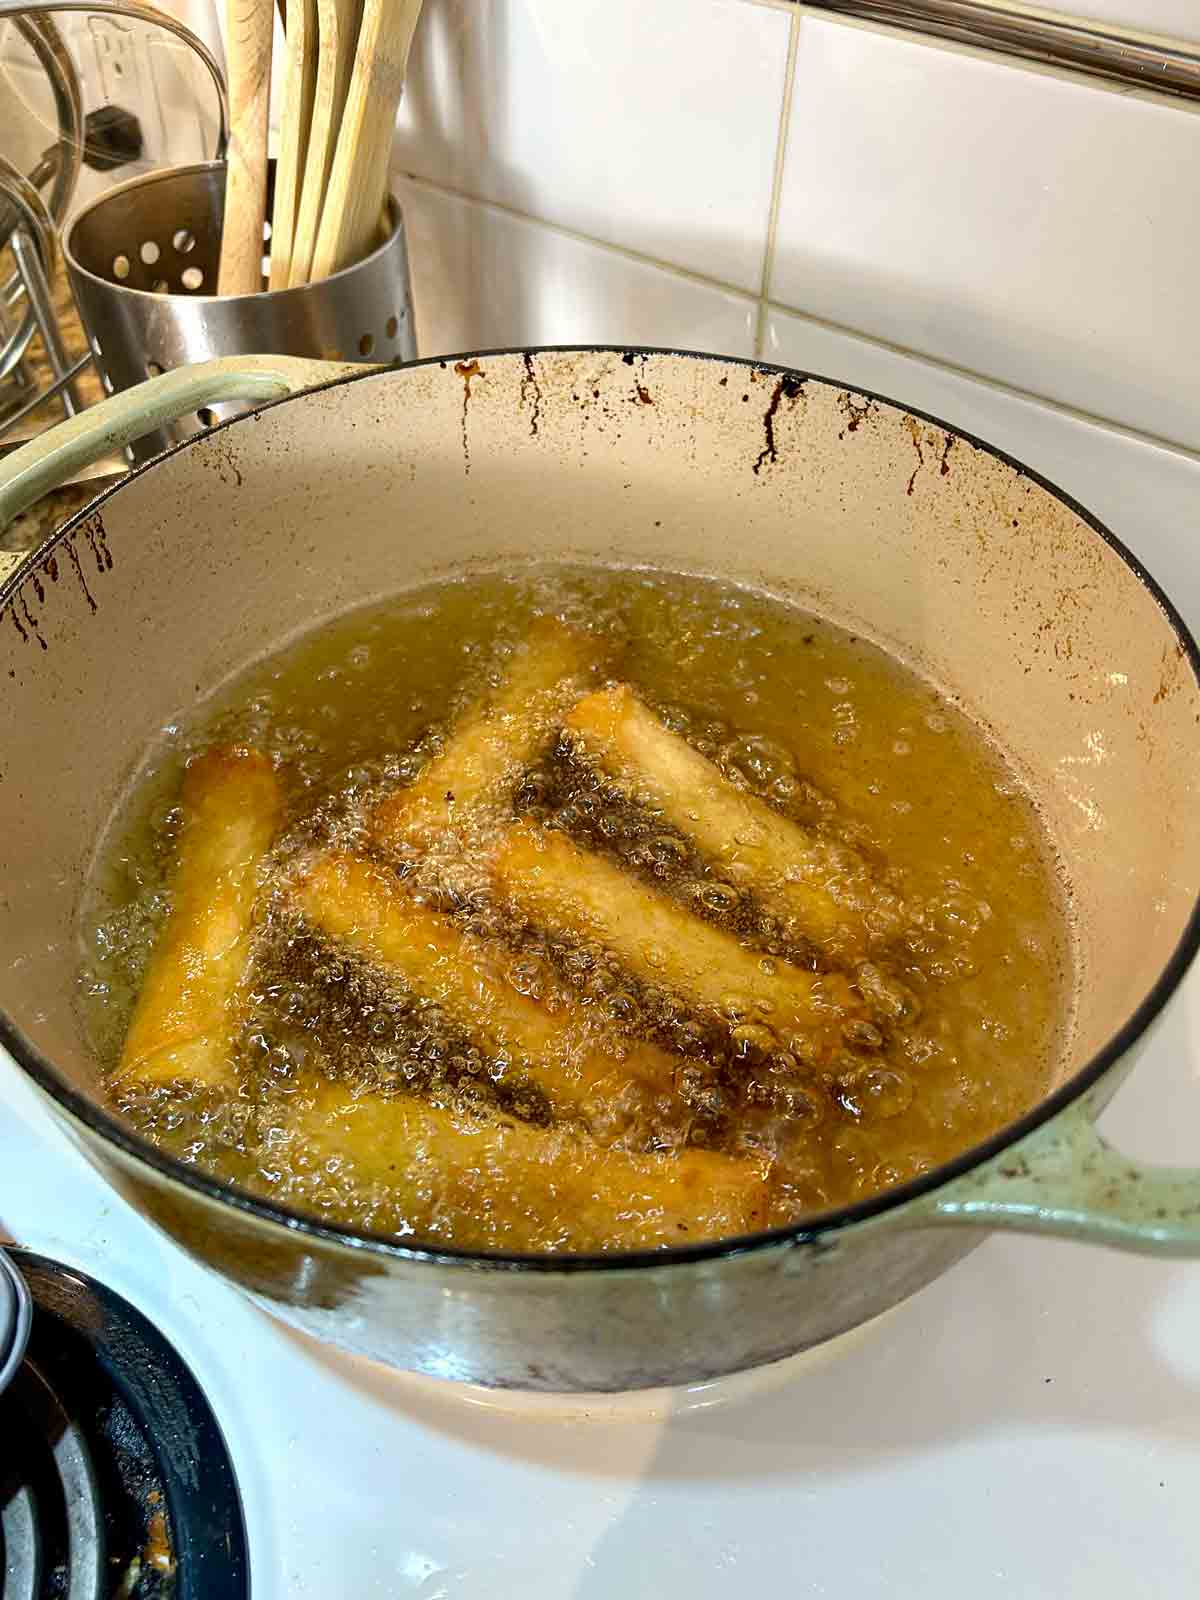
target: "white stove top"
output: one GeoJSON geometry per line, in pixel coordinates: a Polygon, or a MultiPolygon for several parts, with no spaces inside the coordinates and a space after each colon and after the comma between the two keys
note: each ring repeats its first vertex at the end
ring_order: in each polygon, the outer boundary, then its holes
{"type": "MultiPolygon", "coordinates": [[[[813,1360],[704,1410],[652,1406],[607,1418],[486,1410],[441,1387],[326,1350],[284,1329],[161,1237],[100,1181],[7,1061],[0,1068],[0,1220],[16,1240],[101,1278],[140,1307],[184,1354],[214,1407],[231,1449],[245,1502],[255,1600],[311,1595],[331,1600],[418,1596],[423,1600],[707,1599],[754,1592],[864,1600],[880,1596],[1125,1600],[1193,1594],[1200,1563],[1200,1269],[1054,1243],[998,1238],[832,1357],[813,1360]]],[[[1105,1126],[1133,1152],[1185,1162],[1200,1143],[1200,972],[1196,973],[1105,1126]]]]}
{"type": "MultiPolygon", "coordinates": [[[[1195,1594],[1200,1556],[1200,1267],[1012,1237],[992,1239],[955,1270],[840,1349],[723,1391],[611,1406],[487,1409],[455,1389],[403,1376],[318,1346],[278,1325],[164,1239],[105,1186],[56,1126],[18,1070],[0,1053],[0,1234],[94,1274],[134,1302],[179,1348],[208,1395],[229,1441],[244,1498],[256,1600],[312,1595],[331,1600],[418,1596],[423,1600],[717,1599],[737,1592],[868,1600],[877,1596],[1130,1600],[1195,1594]]],[[[975,387],[922,398],[918,363],[902,376],[860,378],[956,418],[1047,472],[1116,526],[1195,622],[1200,616],[1200,551],[1194,547],[1200,471],[1195,462],[975,387]]],[[[1104,1120],[1107,1134],[1132,1155],[1200,1165],[1200,968],[1185,984],[1145,1059],[1104,1120]]]]}

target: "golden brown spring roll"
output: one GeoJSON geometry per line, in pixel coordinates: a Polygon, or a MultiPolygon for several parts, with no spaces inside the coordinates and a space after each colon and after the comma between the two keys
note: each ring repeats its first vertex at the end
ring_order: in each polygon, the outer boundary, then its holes
{"type": "Polygon", "coordinates": [[[727,1020],[744,1019],[767,1025],[782,1042],[803,1041],[809,1050],[838,1041],[844,1021],[863,1013],[841,973],[816,975],[744,948],[732,936],[699,920],[666,896],[642,884],[609,861],[579,849],[565,835],[520,822],[507,830],[493,854],[493,868],[499,892],[544,926],[572,937],[594,940],[607,947],[640,979],[674,992],[727,1020]]]}
{"type": "Polygon", "coordinates": [[[208,751],[188,765],[182,788],[183,821],[169,915],[153,952],[123,1048],[116,1079],[150,1084],[182,1079],[205,1085],[232,1081],[231,1043],[237,1022],[236,998],[248,967],[259,869],[274,841],[282,814],[282,790],[268,757],[249,748],[229,747],[208,751]]]}
{"type": "Polygon", "coordinates": [[[646,796],[672,825],[714,858],[734,858],[749,871],[751,885],[764,905],[786,921],[795,920],[803,934],[829,954],[859,960],[867,953],[870,938],[863,912],[872,911],[880,932],[890,931],[897,912],[871,885],[866,864],[849,848],[821,839],[730,782],[713,763],[664,725],[625,684],[587,696],[573,708],[564,725],[580,755],[646,796]]]}
{"type": "Polygon", "coordinates": [[[402,980],[418,995],[435,1001],[493,1055],[514,1057],[521,1074],[541,1088],[556,1107],[582,1117],[597,1134],[621,1131],[620,1109],[630,1082],[638,1084],[645,1100],[673,1096],[675,1071],[684,1063],[649,1043],[595,1038],[594,1022],[586,1008],[560,996],[557,1009],[551,1010],[514,988],[504,972],[505,953],[461,931],[449,918],[417,902],[391,872],[344,853],[331,853],[306,866],[295,878],[293,902],[311,925],[402,980]]]}
{"type": "Polygon", "coordinates": [[[701,1150],[644,1156],[600,1147],[563,1129],[539,1129],[503,1116],[490,1118],[438,1108],[409,1097],[354,1096],[343,1085],[322,1083],[291,1126],[293,1134],[316,1159],[338,1158],[343,1174],[374,1188],[376,1214],[395,1230],[459,1247],[525,1251],[646,1249],[752,1232],[766,1225],[769,1165],[701,1150]]]}
{"type": "Polygon", "coordinates": [[[412,784],[379,802],[372,820],[373,837],[386,848],[425,847],[483,805],[509,792],[570,705],[585,689],[601,658],[601,643],[589,634],[568,627],[552,618],[536,620],[497,689],[465,713],[442,751],[425,766],[412,784]]]}

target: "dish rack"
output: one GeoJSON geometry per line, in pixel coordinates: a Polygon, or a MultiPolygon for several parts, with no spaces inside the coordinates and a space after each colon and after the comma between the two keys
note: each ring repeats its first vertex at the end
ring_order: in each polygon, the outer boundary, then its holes
{"type": "Polygon", "coordinates": [[[0,154],[0,251],[9,248],[14,266],[6,281],[0,282],[0,381],[21,377],[34,392],[0,419],[0,444],[47,399],[55,397],[68,418],[84,407],[78,380],[96,360],[91,350],[72,363],[63,340],[53,289],[60,263],[59,233],[74,199],[82,165],[110,171],[141,154],[137,122],[108,106],[85,117],[78,74],[72,56],[51,13],[74,12],[120,17],[166,30],[198,56],[214,86],[217,110],[214,160],[223,159],[228,139],[228,99],[222,68],[203,41],[173,16],[142,0],[0,0],[0,20],[11,19],[50,83],[58,136],[27,175],[0,154]],[[40,335],[50,373],[50,380],[39,387],[28,381],[28,349],[35,334],[40,335]]]}

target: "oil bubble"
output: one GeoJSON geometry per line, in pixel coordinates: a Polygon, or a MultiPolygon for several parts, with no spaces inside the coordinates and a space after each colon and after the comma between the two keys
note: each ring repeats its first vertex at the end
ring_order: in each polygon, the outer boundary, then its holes
{"type": "Polygon", "coordinates": [[[853,1117],[867,1119],[889,1119],[901,1114],[912,1105],[915,1090],[911,1078],[900,1069],[883,1066],[870,1066],[857,1069],[840,1080],[837,1089],[838,1101],[853,1117]]]}

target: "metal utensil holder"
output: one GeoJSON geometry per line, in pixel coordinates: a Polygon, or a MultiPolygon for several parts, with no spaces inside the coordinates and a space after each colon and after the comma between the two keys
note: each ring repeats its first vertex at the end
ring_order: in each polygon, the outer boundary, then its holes
{"type": "MultiPolygon", "coordinates": [[[[415,344],[408,265],[402,217],[395,197],[388,198],[388,237],[370,256],[328,278],[304,286],[266,292],[270,242],[264,241],[264,291],[253,295],[215,296],[224,202],[224,163],[216,162],[155,172],[117,186],[78,213],[66,231],[64,253],[75,299],[107,392],[116,392],[181,365],[237,354],[277,354],[353,362],[394,363],[414,358],[415,344]]],[[[245,408],[234,405],[208,408],[142,439],[128,449],[132,460],[139,462],[245,408]]]]}

